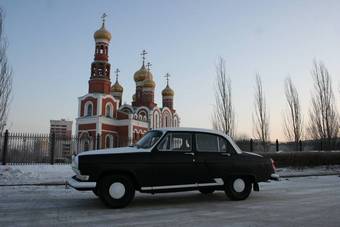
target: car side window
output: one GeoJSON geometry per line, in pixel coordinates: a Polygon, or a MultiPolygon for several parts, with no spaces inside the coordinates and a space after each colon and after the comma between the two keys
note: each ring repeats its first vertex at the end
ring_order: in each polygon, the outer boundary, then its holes
{"type": "Polygon", "coordinates": [[[196,145],[197,151],[206,152],[219,152],[218,142],[218,138],[216,135],[203,133],[197,133],[196,136],[196,145]]]}
{"type": "Polygon", "coordinates": [[[236,153],[235,149],[234,148],[229,141],[222,137],[218,137],[219,149],[220,152],[224,152],[232,154],[236,153]]]}
{"type": "Polygon", "coordinates": [[[159,144],[158,146],[158,150],[161,151],[175,151],[184,152],[191,151],[192,149],[192,137],[191,133],[168,133],[162,140],[159,144]]]}

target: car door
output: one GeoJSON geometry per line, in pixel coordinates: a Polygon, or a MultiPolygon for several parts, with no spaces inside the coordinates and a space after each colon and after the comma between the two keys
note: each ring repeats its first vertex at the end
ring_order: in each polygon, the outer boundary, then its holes
{"type": "Polygon", "coordinates": [[[196,159],[196,163],[200,173],[204,173],[205,174],[200,174],[200,178],[198,179],[198,183],[205,183],[216,182],[216,179],[223,179],[225,175],[232,174],[235,155],[235,150],[227,139],[221,136],[209,133],[195,133],[196,159]]]}
{"type": "Polygon", "coordinates": [[[192,146],[192,133],[188,132],[168,132],[163,138],[152,152],[151,158],[153,173],[153,183],[154,189],[161,189],[172,188],[189,187],[196,183],[195,168],[194,161],[194,154],[192,146]],[[164,187],[157,187],[162,186],[164,187]]]}

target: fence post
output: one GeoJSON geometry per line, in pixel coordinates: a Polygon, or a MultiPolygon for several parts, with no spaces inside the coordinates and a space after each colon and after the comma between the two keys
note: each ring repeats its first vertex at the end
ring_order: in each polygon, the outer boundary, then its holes
{"type": "Polygon", "coordinates": [[[3,152],[2,163],[2,165],[6,165],[6,161],[8,149],[8,138],[9,134],[8,130],[6,130],[4,136],[3,152]]]}
{"type": "Polygon", "coordinates": [[[299,151],[302,151],[302,142],[303,141],[299,140],[299,151]]]}
{"type": "Polygon", "coordinates": [[[279,150],[279,142],[277,138],[276,140],[276,152],[280,151],[279,150]]]}
{"type": "Polygon", "coordinates": [[[54,132],[51,134],[50,141],[51,139],[50,144],[50,153],[51,157],[50,160],[50,164],[52,165],[54,164],[54,160],[55,146],[55,134],[54,132]]]}
{"type": "Polygon", "coordinates": [[[253,152],[253,139],[251,137],[250,142],[250,152],[253,152]]]}
{"type": "Polygon", "coordinates": [[[96,140],[97,144],[97,149],[100,149],[100,135],[98,132],[97,137],[97,142],[96,140]]]}

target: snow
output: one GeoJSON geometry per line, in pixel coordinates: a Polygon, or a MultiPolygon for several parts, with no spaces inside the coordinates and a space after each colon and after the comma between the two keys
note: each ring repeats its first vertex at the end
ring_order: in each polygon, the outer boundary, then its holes
{"type": "Polygon", "coordinates": [[[63,183],[69,177],[73,176],[75,174],[72,170],[70,165],[58,165],[41,164],[37,165],[10,165],[0,166],[0,185],[23,184],[32,184],[53,183],[63,183]]]}
{"type": "Polygon", "coordinates": [[[233,226],[237,227],[256,226],[306,226],[310,227],[317,226],[338,227],[340,222],[340,178],[336,176],[328,176],[316,177],[308,177],[292,178],[260,184],[260,192],[252,192],[249,198],[243,201],[229,201],[221,190],[210,195],[203,195],[197,191],[176,193],[144,194],[137,192],[135,198],[129,206],[123,209],[107,209],[100,200],[90,191],[80,192],[71,188],[67,189],[62,186],[8,186],[0,188],[0,226],[128,226],[167,226],[171,227],[176,226],[186,227],[193,226],[197,227],[212,226],[233,226]]]}
{"type": "MultiPolygon", "coordinates": [[[[10,165],[0,166],[0,185],[6,185],[29,184],[63,184],[67,178],[74,175],[70,165],[58,165],[40,164],[38,165],[10,165]]],[[[324,166],[300,168],[281,168],[277,169],[277,173],[282,177],[287,177],[309,175],[319,175],[340,174],[340,165],[336,165],[332,166],[324,166]]]]}
{"type": "Polygon", "coordinates": [[[317,175],[326,175],[335,174],[333,175],[339,174],[340,176],[340,165],[332,165],[328,166],[324,166],[306,167],[294,168],[290,167],[286,168],[279,168],[275,171],[282,177],[291,177],[298,176],[317,175]]]}

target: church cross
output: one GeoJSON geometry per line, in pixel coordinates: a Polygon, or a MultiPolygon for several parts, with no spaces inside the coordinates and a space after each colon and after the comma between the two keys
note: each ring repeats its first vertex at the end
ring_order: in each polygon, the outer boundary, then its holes
{"type": "Polygon", "coordinates": [[[118,78],[120,70],[118,68],[114,71],[116,75],[116,80],[118,83],[118,78]]]}
{"type": "Polygon", "coordinates": [[[145,55],[147,54],[146,50],[143,50],[141,54],[140,55],[142,56],[143,62],[143,66],[145,62],[145,55]]]}
{"type": "Polygon", "coordinates": [[[104,25],[105,22],[105,19],[107,16],[106,12],[105,14],[104,12],[102,16],[101,17],[104,25]]]}
{"type": "Polygon", "coordinates": [[[169,80],[170,74],[169,73],[165,73],[167,74],[163,77],[166,77],[167,82],[167,86],[169,84],[169,80]]]}
{"type": "Polygon", "coordinates": [[[153,65],[149,62],[148,61],[147,66],[148,71],[150,71],[150,66],[151,66],[153,65]]]}

